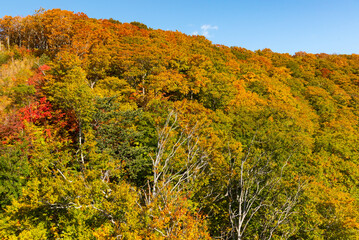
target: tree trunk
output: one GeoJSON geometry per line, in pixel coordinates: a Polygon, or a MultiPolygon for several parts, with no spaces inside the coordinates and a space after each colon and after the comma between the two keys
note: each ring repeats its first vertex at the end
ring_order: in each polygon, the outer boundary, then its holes
{"type": "Polygon", "coordinates": [[[10,50],[10,37],[8,36],[6,36],[7,44],[8,50],[10,50]]]}

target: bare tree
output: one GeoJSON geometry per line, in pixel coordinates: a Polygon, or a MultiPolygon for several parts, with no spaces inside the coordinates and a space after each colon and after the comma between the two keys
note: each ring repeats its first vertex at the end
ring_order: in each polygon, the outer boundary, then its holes
{"type": "Polygon", "coordinates": [[[203,173],[207,165],[207,152],[200,146],[199,127],[197,123],[192,126],[181,126],[178,115],[175,111],[170,111],[163,125],[157,128],[157,148],[151,155],[153,177],[151,182],[148,182],[148,187],[143,189],[145,203],[150,217],[163,219],[171,215],[171,221],[159,228],[157,225],[149,225],[148,228],[160,233],[164,237],[169,238],[180,224],[184,224],[183,227],[190,229],[192,226],[186,224],[181,217],[181,214],[188,215],[192,215],[191,210],[185,211],[178,211],[179,215],[174,213],[183,206],[182,196],[186,198],[193,189],[195,180],[203,173]]]}
{"type": "MultiPolygon", "coordinates": [[[[244,157],[240,158],[237,156],[230,156],[231,160],[231,172],[229,175],[227,190],[228,204],[228,211],[232,229],[230,234],[231,238],[241,240],[245,238],[249,226],[258,214],[263,213],[260,217],[261,227],[256,230],[260,239],[271,239],[274,233],[280,225],[287,223],[290,217],[294,212],[293,209],[296,204],[303,189],[304,184],[299,182],[295,193],[287,193],[280,188],[282,180],[283,171],[290,157],[288,157],[282,167],[276,169],[273,162],[270,157],[264,152],[255,154],[252,148],[255,138],[253,138],[250,146],[244,157]],[[281,195],[281,200],[278,199],[281,195]]],[[[288,238],[292,232],[288,231],[281,233],[283,239],[288,238]]]]}
{"type": "Polygon", "coordinates": [[[148,192],[146,194],[146,201],[149,203],[155,198],[159,196],[165,197],[171,194],[175,191],[181,191],[189,187],[191,181],[193,181],[205,168],[208,163],[204,160],[208,157],[206,153],[199,145],[198,127],[196,123],[193,127],[180,127],[178,121],[178,114],[171,110],[163,126],[157,129],[158,138],[156,152],[150,156],[152,161],[153,182],[149,184],[148,192]],[[175,157],[180,149],[185,149],[185,155],[183,163],[180,167],[176,166],[175,157]]]}

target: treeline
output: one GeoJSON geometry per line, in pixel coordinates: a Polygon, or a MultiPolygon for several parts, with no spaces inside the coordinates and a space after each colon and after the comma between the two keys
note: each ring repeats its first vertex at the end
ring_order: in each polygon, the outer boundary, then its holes
{"type": "Polygon", "coordinates": [[[215,45],[201,36],[188,36],[179,32],[154,30],[141,23],[122,23],[113,19],[92,19],[81,13],[55,9],[37,11],[34,15],[23,17],[6,16],[0,19],[0,39],[7,48],[0,52],[0,234],[3,239],[305,239],[355,239],[359,237],[359,173],[358,132],[359,102],[359,55],[337,55],[297,53],[293,56],[275,53],[268,49],[253,52],[242,48],[215,45]]]}

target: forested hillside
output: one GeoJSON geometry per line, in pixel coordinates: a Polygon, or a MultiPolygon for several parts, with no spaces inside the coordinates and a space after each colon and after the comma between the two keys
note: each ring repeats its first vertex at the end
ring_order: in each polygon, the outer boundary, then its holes
{"type": "Polygon", "coordinates": [[[253,52],[239,47],[229,47],[213,44],[203,36],[189,36],[179,32],[154,30],[141,23],[124,23],[111,19],[92,19],[81,13],[55,9],[41,10],[28,17],[3,17],[0,21],[0,209],[0,239],[359,239],[359,55],[337,55],[297,53],[293,55],[275,53],[268,49],[253,52]]]}

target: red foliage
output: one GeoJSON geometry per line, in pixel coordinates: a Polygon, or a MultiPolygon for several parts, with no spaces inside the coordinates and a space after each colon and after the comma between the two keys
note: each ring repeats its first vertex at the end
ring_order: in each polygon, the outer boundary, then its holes
{"type": "Polygon", "coordinates": [[[5,144],[9,142],[9,140],[14,138],[14,136],[16,136],[23,127],[23,125],[19,118],[20,117],[16,114],[12,114],[5,117],[0,124],[0,139],[2,140],[2,144],[5,144]]]}
{"type": "Polygon", "coordinates": [[[25,122],[32,123],[46,127],[45,134],[49,137],[53,136],[51,132],[55,130],[58,131],[65,128],[68,129],[72,129],[72,123],[71,118],[67,117],[65,113],[60,110],[54,110],[51,103],[47,100],[45,96],[38,101],[33,103],[26,107],[20,109],[18,113],[21,123],[21,127],[24,128],[25,126],[25,122]]]}
{"type": "Polygon", "coordinates": [[[38,91],[40,87],[41,89],[41,86],[44,80],[45,72],[51,69],[47,64],[39,66],[39,67],[36,74],[32,77],[28,79],[28,84],[31,85],[35,86],[35,87],[38,91]]]}
{"type": "Polygon", "coordinates": [[[26,107],[20,109],[19,112],[20,116],[20,120],[23,122],[40,123],[44,123],[44,121],[49,120],[53,117],[52,111],[52,107],[51,103],[46,100],[46,97],[40,98],[40,102],[35,102],[26,107]]]}
{"type": "Polygon", "coordinates": [[[332,72],[328,69],[326,68],[322,68],[321,71],[322,75],[324,78],[328,78],[332,72]]]}
{"type": "Polygon", "coordinates": [[[44,64],[45,65],[41,65],[38,69],[41,71],[47,71],[51,69],[48,65],[44,64]]]}

